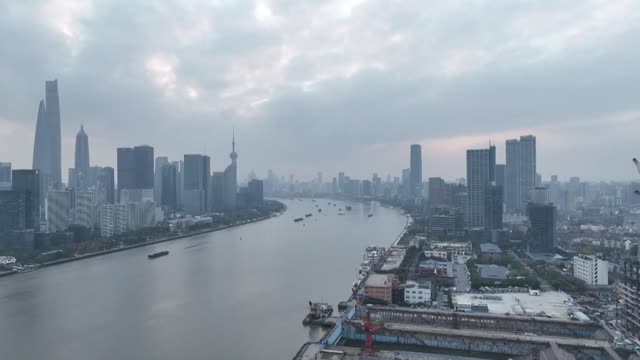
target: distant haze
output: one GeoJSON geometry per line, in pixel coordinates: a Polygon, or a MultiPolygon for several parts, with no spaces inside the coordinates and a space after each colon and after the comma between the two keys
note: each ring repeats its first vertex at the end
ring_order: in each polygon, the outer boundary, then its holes
{"type": "Polygon", "coordinates": [[[72,165],[75,136],[83,123],[89,138],[92,165],[116,165],[116,146],[154,145],[156,155],[177,159],[186,153],[206,153],[212,157],[211,169],[221,171],[229,161],[232,128],[235,124],[240,178],[253,169],[262,178],[270,167],[280,175],[310,178],[322,170],[326,181],[341,169],[353,177],[368,177],[374,172],[399,176],[401,169],[409,167],[409,144],[422,143],[423,177],[439,176],[451,179],[465,175],[465,149],[497,144],[498,162],[504,163],[504,140],[531,133],[537,137],[538,169],[545,179],[556,173],[563,180],[575,175],[592,180],[637,180],[631,158],[640,155],[640,46],[640,2],[629,0],[606,1],[586,0],[513,2],[497,1],[392,1],[334,0],[231,1],[45,0],[0,2],[0,150],[0,161],[12,161],[14,168],[31,168],[35,126],[39,101],[44,97],[44,80],[58,78],[61,110],[63,178],[72,165]]]}

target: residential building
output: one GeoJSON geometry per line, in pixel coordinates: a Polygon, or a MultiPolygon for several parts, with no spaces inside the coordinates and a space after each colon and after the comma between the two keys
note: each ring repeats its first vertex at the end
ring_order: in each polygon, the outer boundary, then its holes
{"type": "Polygon", "coordinates": [[[121,234],[127,231],[127,204],[104,204],[101,209],[100,216],[100,228],[101,236],[106,237],[110,237],[121,234]]]}
{"type": "Polygon", "coordinates": [[[407,281],[405,285],[404,296],[404,301],[406,304],[431,303],[431,282],[420,283],[413,281],[407,281]]]}
{"type": "Polygon", "coordinates": [[[470,228],[482,228],[485,224],[485,189],[488,184],[495,180],[495,146],[491,146],[487,149],[467,150],[467,215],[467,219],[466,226],[470,228]]]}
{"type": "Polygon", "coordinates": [[[431,207],[438,206],[446,204],[446,187],[445,182],[442,178],[438,177],[430,177],[428,180],[428,195],[429,203],[431,207]]]}
{"type": "Polygon", "coordinates": [[[637,261],[625,261],[623,265],[623,277],[621,281],[617,281],[615,290],[618,298],[617,305],[617,323],[631,335],[635,337],[640,337],[640,263],[637,261]]]}
{"type": "Polygon", "coordinates": [[[491,182],[486,185],[484,192],[484,227],[485,231],[495,230],[499,230],[503,228],[503,191],[502,187],[494,182],[491,182]]]}
{"type": "Polygon", "coordinates": [[[47,200],[47,218],[48,232],[53,233],[55,232],[66,231],[72,221],[72,195],[71,191],[64,190],[60,191],[54,190],[48,191],[47,200]]]}
{"type": "Polygon", "coordinates": [[[573,269],[574,277],[584,281],[587,285],[592,286],[608,285],[608,262],[593,255],[578,255],[573,257],[573,269]]]}
{"type": "Polygon", "coordinates": [[[364,291],[365,297],[382,300],[388,303],[392,303],[392,291],[397,285],[397,281],[395,275],[391,274],[377,274],[373,273],[368,276],[365,282],[364,287],[364,291]]]}
{"type": "Polygon", "coordinates": [[[527,237],[528,252],[532,254],[549,254],[555,252],[556,224],[556,209],[554,205],[549,203],[543,204],[529,203],[527,206],[527,214],[529,226],[527,237]]]}
{"type": "Polygon", "coordinates": [[[92,230],[98,223],[97,212],[97,202],[96,193],[93,191],[87,190],[89,191],[74,191],[72,195],[73,218],[72,223],[74,224],[83,226],[92,230]]]}
{"type": "Polygon", "coordinates": [[[115,192],[114,173],[114,169],[111,167],[103,167],[99,175],[97,183],[99,188],[103,190],[105,195],[105,199],[104,199],[106,203],[111,204],[115,203],[115,192]]]}

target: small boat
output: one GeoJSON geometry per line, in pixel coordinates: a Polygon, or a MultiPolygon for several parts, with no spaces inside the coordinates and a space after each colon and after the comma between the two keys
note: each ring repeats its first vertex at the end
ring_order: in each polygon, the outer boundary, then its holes
{"type": "Polygon", "coordinates": [[[342,213],[338,213],[339,216],[343,216],[346,214],[342,213]]]}
{"type": "Polygon", "coordinates": [[[298,218],[294,219],[294,222],[299,222],[305,220],[302,218],[298,218]]]}
{"type": "Polygon", "coordinates": [[[318,212],[322,212],[322,209],[318,209],[318,212]]]}
{"type": "Polygon", "coordinates": [[[351,206],[347,206],[344,208],[348,211],[351,211],[352,209],[352,207],[351,206]]]}
{"type": "Polygon", "coordinates": [[[311,217],[312,215],[312,213],[309,213],[304,216],[306,217],[311,217]]]}
{"type": "Polygon", "coordinates": [[[159,252],[158,252],[151,254],[148,255],[148,259],[154,259],[159,257],[168,255],[169,253],[169,251],[165,251],[167,250],[159,252]]]}
{"type": "Polygon", "coordinates": [[[368,214],[368,217],[372,217],[374,215],[372,214],[368,214]]]}

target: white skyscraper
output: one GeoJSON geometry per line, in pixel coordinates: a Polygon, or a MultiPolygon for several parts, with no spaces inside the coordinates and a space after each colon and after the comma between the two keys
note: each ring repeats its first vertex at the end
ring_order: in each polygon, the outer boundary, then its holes
{"type": "Polygon", "coordinates": [[[66,231],[72,219],[71,216],[71,193],[68,191],[49,191],[47,198],[47,216],[48,232],[66,231]]]}

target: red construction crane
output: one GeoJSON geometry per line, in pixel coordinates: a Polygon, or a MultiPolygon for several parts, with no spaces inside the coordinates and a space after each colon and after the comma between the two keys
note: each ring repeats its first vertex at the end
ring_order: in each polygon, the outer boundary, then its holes
{"type": "Polygon", "coordinates": [[[377,354],[377,349],[375,345],[374,333],[378,332],[382,327],[380,324],[377,324],[372,321],[370,313],[367,308],[367,313],[363,327],[366,334],[366,339],[362,347],[361,351],[361,355],[374,356],[377,354]]]}

